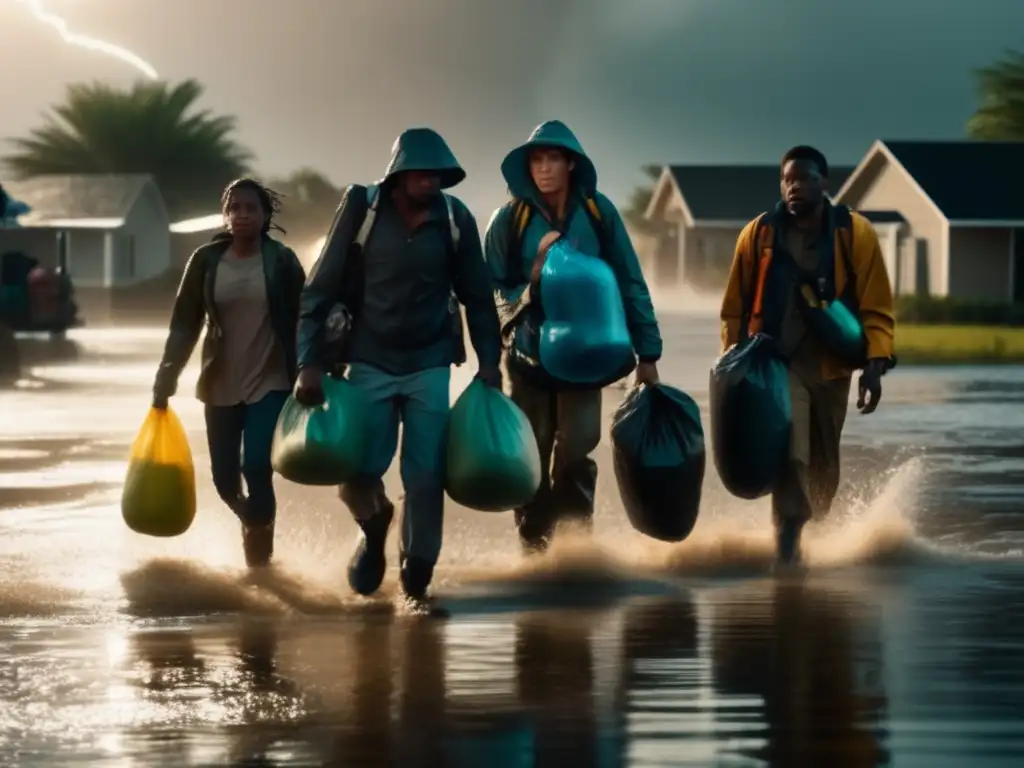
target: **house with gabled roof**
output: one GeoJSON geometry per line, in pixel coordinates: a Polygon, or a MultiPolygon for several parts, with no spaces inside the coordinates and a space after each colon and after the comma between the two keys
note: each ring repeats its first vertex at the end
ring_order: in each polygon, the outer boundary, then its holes
{"type": "MultiPolygon", "coordinates": [[[[663,244],[648,268],[648,277],[655,285],[692,284],[698,287],[719,288],[723,285],[735,251],[737,237],[744,226],[763,212],[772,210],[780,198],[780,174],[778,164],[766,165],[666,165],[655,187],[646,214],[650,222],[663,225],[665,235],[663,244]]],[[[842,187],[853,168],[849,167],[830,167],[830,189],[842,187]]]]}
{"type": "Polygon", "coordinates": [[[4,251],[22,250],[46,263],[52,261],[58,237],[63,238],[68,270],[77,288],[120,288],[129,287],[163,274],[170,266],[170,224],[163,198],[152,177],[145,175],[45,175],[21,181],[3,181],[9,195],[27,204],[30,212],[18,217],[18,227],[0,230],[0,246],[4,251]]]}
{"type": "Polygon", "coordinates": [[[836,199],[852,208],[897,211],[906,223],[899,235],[898,254],[890,270],[896,292],[951,297],[977,301],[1024,301],[1024,195],[1020,187],[1024,172],[1024,142],[932,141],[876,141],[836,195],[836,199]]]}

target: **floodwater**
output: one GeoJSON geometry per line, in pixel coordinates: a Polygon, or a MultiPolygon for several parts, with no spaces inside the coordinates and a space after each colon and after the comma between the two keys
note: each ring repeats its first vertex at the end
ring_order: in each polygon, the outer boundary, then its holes
{"type": "MultiPolygon", "coordinates": [[[[62,346],[34,340],[23,345],[29,376],[0,399],[0,766],[560,766],[1018,766],[1024,756],[1024,368],[897,369],[886,378],[882,408],[870,418],[851,413],[845,438],[846,478],[833,519],[809,533],[805,579],[772,576],[768,502],[739,502],[725,495],[709,462],[702,517],[690,541],[675,546],[650,541],[632,532],[621,509],[603,445],[600,505],[594,540],[564,539],[541,560],[522,560],[509,516],[450,509],[435,593],[447,618],[410,615],[401,609],[392,570],[378,599],[354,598],[343,578],[356,530],[331,491],[280,484],[278,564],[270,573],[252,578],[242,567],[238,527],[212,493],[199,404],[186,395],[173,401],[191,433],[200,487],[200,512],[192,529],[178,540],[148,540],[125,529],[117,506],[128,444],[143,417],[162,332],[83,329],[62,346]]],[[[706,405],[707,371],[716,353],[716,324],[709,315],[664,316],[668,353],[662,375],[706,405]]],[[[608,390],[608,414],[622,393],[608,390]]],[[[189,394],[195,371],[180,386],[189,394]]]]}

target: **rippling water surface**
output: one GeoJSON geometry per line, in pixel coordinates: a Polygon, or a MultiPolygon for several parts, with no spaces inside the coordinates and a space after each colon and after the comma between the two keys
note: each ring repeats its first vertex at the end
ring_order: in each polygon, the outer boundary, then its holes
{"type": "MultiPolygon", "coordinates": [[[[1018,766],[1024,764],[1024,367],[898,369],[886,378],[882,408],[870,419],[851,412],[844,442],[846,475],[834,518],[807,533],[808,575],[801,580],[773,575],[767,502],[741,503],[725,495],[709,463],[702,517],[691,539],[677,546],[655,543],[632,532],[619,505],[605,445],[596,535],[592,541],[566,535],[547,556],[527,563],[519,555],[510,517],[449,508],[436,593],[447,617],[410,615],[398,606],[394,573],[377,599],[357,599],[345,586],[344,569],[356,532],[332,491],[280,483],[278,565],[257,577],[243,569],[237,525],[211,490],[200,404],[184,396],[174,402],[191,434],[200,485],[200,514],[188,535],[169,541],[144,539],[124,529],[117,504],[128,444],[143,417],[162,332],[84,329],[63,345],[26,341],[27,378],[0,396],[0,765],[181,766],[718,766],[1018,766]]],[[[706,405],[707,370],[715,355],[716,323],[704,314],[665,317],[668,352],[662,375],[706,405]]],[[[622,392],[608,390],[608,415],[622,392]]],[[[469,374],[458,374],[452,391],[461,391],[469,374]]],[[[195,371],[180,386],[189,393],[195,371]]]]}

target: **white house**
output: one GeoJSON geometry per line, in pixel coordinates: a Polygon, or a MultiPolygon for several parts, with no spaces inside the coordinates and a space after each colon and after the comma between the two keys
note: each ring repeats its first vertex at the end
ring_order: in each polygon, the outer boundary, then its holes
{"type": "Polygon", "coordinates": [[[147,175],[53,175],[3,183],[9,194],[31,207],[30,212],[18,219],[22,229],[8,231],[23,250],[45,254],[53,251],[51,243],[57,231],[63,232],[66,239],[67,269],[78,288],[124,288],[149,280],[166,272],[171,265],[170,224],[164,201],[153,179],[147,175]]]}

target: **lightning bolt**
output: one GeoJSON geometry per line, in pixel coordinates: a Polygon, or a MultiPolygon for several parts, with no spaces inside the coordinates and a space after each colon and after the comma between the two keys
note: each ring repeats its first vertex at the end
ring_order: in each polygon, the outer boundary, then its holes
{"type": "Polygon", "coordinates": [[[72,32],[63,18],[47,11],[39,0],[13,0],[24,6],[39,21],[55,29],[61,37],[67,44],[103,54],[120,60],[130,65],[150,79],[155,80],[159,77],[158,73],[152,65],[131,51],[108,42],[84,35],[72,32]]]}

